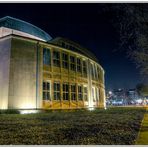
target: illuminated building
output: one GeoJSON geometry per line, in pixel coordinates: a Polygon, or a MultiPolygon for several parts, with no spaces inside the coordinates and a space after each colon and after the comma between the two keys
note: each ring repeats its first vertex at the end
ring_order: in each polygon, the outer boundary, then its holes
{"type": "Polygon", "coordinates": [[[39,28],[29,23],[10,17],[5,17],[0,19],[0,109],[64,109],[97,107],[104,108],[105,106],[105,99],[104,76],[104,71],[103,69],[95,57],[91,52],[70,40],[61,38],[59,37],[54,39],[49,35],[45,32],[39,28]]]}

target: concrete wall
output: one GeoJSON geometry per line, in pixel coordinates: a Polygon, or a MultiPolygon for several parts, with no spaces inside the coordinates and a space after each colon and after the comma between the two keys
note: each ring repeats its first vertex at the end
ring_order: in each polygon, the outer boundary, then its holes
{"type": "Polygon", "coordinates": [[[0,39],[0,109],[7,109],[8,105],[8,96],[9,80],[9,72],[10,56],[11,40],[12,39],[0,39]]]}
{"type": "Polygon", "coordinates": [[[31,109],[36,108],[36,51],[37,47],[36,42],[12,38],[11,56],[10,69],[9,91],[9,100],[8,107],[14,109],[12,108],[19,109],[31,109]]]}

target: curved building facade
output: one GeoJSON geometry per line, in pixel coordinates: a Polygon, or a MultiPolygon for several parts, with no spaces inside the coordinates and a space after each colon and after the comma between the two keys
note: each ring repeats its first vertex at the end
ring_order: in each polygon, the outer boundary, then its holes
{"type": "Polygon", "coordinates": [[[104,71],[102,67],[99,63],[96,57],[88,50],[82,47],[78,44],[72,41],[60,37],[53,39],[46,33],[37,27],[35,26],[20,20],[12,18],[11,19],[12,24],[8,26],[10,17],[6,17],[0,20],[0,89],[0,109],[9,109],[7,108],[16,109],[65,109],[88,108],[98,108],[96,107],[105,108],[105,96],[104,75],[104,71]],[[34,28],[33,33],[25,31],[29,27],[34,28]],[[21,26],[17,25],[18,22],[21,22],[21,26]],[[17,27],[14,27],[13,23],[16,24],[17,27]],[[25,26],[23,29],[20,27],[25,26]],[[7,22],[6,24],[3,22],[7,22]]]}

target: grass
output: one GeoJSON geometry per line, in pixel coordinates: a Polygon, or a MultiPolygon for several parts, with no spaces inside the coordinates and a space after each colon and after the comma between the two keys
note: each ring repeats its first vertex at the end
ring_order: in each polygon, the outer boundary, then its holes
{"type": "Polygon", "coordinates": [[[146,113],[143,120],[139,135],[136,142],[136,145],[148,145],[148,112],[146,112],[146,113]]]}
{"type": "Polygon", "coordinates": [[[79,110],[66,112],[64,111],[58,111],[33,114],[27,114],[23,115],[17,114],[0,114],[0,145],[60,145],[130,145],[135,143],[143,116],[145,112],[145,109],[140,107],[134,108],[130,108],[119,107],[115,108],[110,108],[106,110],[98,109],[93,111],[79,110]]]}

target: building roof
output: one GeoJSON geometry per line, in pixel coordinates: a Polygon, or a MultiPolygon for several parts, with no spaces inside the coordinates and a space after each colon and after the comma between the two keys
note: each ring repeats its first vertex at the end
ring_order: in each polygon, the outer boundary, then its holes
{"type": "Polygon", "coordinates": [[[75,52],[85,55],[87,57],[88,57],[93,60],[97,62],[98,64],[99,62],[97,58],[96,58],[94,54],[87,49],[83,47],[77,43],[65,38],[59,37],[58,37],[54,39],[49,42],[55,45],[58,45],[59,46],[75,52]]]}
{"type": "Polygon", "coordinates": [[[9,16],[7,16],[0,19],[0,27],[4,27],[20,31],[26,33],[27,33],[34,36],[39,38],[45,41],[48,41],[52,39],[52,37],[44,31],[41,29],[27,22],[23,21],[19,19],[14,18],[9,16]]]}

